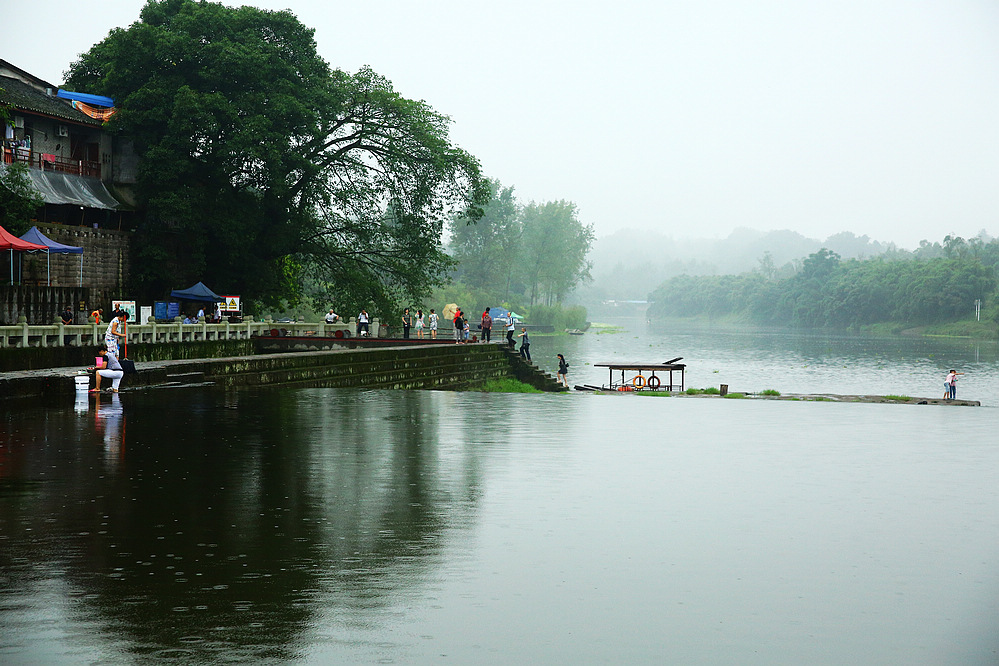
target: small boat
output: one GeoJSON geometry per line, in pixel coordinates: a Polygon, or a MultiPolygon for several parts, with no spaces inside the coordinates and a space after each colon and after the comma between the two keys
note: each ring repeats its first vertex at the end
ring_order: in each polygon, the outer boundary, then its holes
{"type": "Polygon", "coordinates": [[[567,329],[567,333],[571,335],[583,335],[585,331],[578,329],[567,329]]]}
{"type": "Polygon", "coordinates": [[[685,364],[678,363],[683,357],[677,357],[665,362],[657,364],[643,363],[597,363],[593,367],[606,367],[609,371],[609,383],[599,388],[605,391],[619,391],[623,392],[642,391],[684,391],[685,364]],[[678,373],[679,384],[674,384],[674,372],[678,373]],[[615,371],[620,371],[620,380],[615,380],[615,371]],[[626,375],[632,373],[631,379],[626,375]]]}

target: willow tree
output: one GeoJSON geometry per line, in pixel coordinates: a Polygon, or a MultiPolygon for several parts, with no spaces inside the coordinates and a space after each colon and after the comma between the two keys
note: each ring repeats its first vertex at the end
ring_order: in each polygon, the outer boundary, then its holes
{"type": "Polygon", "coordinates": [[[561,200],[541,203],[531,203],[524,207],[521,214],[522,235],[518,265],[523,272],[531,305],[538,302],[549,304],[558,303],[580,283],[590,279],[590,263],[586,258],[594,238],[593,225],[584,225],[578,220],[576,204],[561,200]]]}
{"type": "Polygon", "coordinates": [[[386,79],[367,68],[352,74],[332,68],[317,54],[314,33],[288,11],[272,11],[189,0],[149,0],[132,26],[113,31],[70,66],[69,87],[114,97],[118,111],[108,127],[133,142],[141,159],[136,188],[142,216],[135,243],[134,272],[144,295],[158,295],[170,287],[201,279],[217,290],[240,292],[265,302],[292,296],[306,272],[315,288],[350,302],[390,304],[394,298],[415,298],[444,281],[451,263],[441,246],[442,225],[453,214],[463,212],[474,220],[487,192],[476,159],[449,141],[449,119],[422,102],[401,98],[386,79]]]}

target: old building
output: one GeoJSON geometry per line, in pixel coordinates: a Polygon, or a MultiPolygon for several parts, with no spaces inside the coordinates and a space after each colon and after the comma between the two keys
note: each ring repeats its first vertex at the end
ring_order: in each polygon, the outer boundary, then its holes
{"type": "MultiPolygon", "coordinates": [[[[48,321],[67,301],[83,309],[112,298],[121,298],[128,271],[128,246],[134,206],[132,195],[138,161],[129,142],[110,134],[103,126],[114,112],[112,99],[62,90],[0,58],[0,103],[5,107],[11,123],[3,128],[1,169],[13,163],[26,163],[31,182],[46,203],[26,225],[37,225],[46,236],[66,245],[84,247],[83,288],[77,263],[33,254],[4,260],[4,281],[0,321],[23,315],[31,321],[48,321]],[[72,296],[64,290],[76,288],[72,296]]],[[[20,234],[27,229],[9,230],[20,234]]]]}

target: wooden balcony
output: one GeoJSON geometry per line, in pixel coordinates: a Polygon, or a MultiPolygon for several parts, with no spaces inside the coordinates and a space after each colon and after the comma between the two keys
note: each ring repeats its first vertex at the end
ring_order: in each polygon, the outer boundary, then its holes
{"type": "Polygon", "coordinates": [[[59,172],[87,177],[101,178],[101,166],[100,162],[70,159],[50,154],[40,153],[25,148],[3,146],[3,162],[7,164],[18,163],[26,163],[29,167],[45,171],[59,172]]]}

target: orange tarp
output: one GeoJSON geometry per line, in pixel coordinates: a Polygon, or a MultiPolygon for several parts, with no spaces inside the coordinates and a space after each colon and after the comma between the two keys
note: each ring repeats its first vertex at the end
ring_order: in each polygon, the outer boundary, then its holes
{"type": "Polygon", "coordinates": [[[90,117],[96,119],[106,122],[109,119],[116,113],[116,109],[114,107],[106,108],[101,108],[86,104],[86,103],[75,100],[72,103],[74,107],[90,117]]]}

